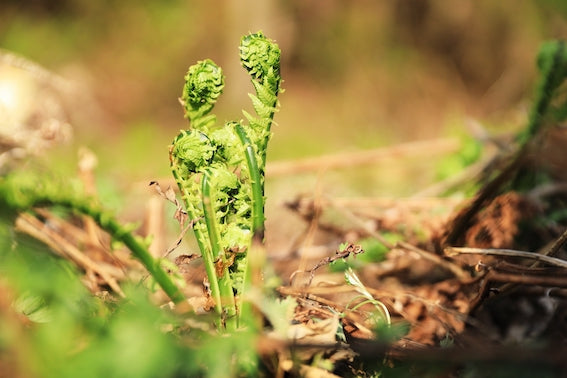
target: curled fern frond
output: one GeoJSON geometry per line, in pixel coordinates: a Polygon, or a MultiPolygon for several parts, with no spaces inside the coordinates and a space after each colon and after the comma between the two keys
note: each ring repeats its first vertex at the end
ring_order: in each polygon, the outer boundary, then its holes
{"type": "Polygon", "coordinates": [[[264,233],[264,175],[266,148],[271,135],[270,129],[278,103],[277,96],[280,91],[280,49],[274,42],[259,32],[242,38],[240,48],[241,63],[250,75],[255,91],[250,97],[256,116],[244,112],[248,125],[241,122],[228,122],[222,127],[213,127],[217,119],[210,113],[224,86],[224,79],[221,69],[210,60],[203,60],[189,69],[181,100],[185,108],[185,114],[191,123],[191,128],[180,133],[169,148],[171,168],[180,190],[188,215],[193,221],[193,230],[200,248],[217,314],[221,315],[226,329],[235,329],[242,306],[243,291],[251,274],[248,270],[248,253],[254,240],[262,241],[264,233]]]}
{"type": "Polygon", "coordinates": [[[234,130],[235,125],[240,123],[232,121],[226,123],[224,127],[216,130],[209,134],[211,141],[216,148],[215,157],[215,161],[219,161],[223,162],[229,166],[240,166],[244,159],[242,155],[240,142],[234,130]]]}
{"type": "Polygon", "coordinates": [[[185,109],[185,117],[191,121],[193,128],[203,130],[215,123],[215,116],[211,115],[207,116],[222,93],[224,86],[224,78],[222,69],[211,60],[207,58],[190,67],[186,75],[181,99],[185,109]]]}
{"type": "Polygon", "coordinates": [[[249,94],[252,101],[253,107],[257,115],[257,118],[244,111],[244,115],[249,123],[252,133],[249,133],[249,138],[254,145],[258,154],[258,167],[262,173],[264,169],[267,145],[271,135],[270,131],[272,122],[278,103],[277,96],[280,91],[281,80],[280,67],[281,50],[275,42],[265,37],[262,33],[258,32],[242,37],[240,47],[240,57],[242,65],[250,73],[256,94],[249,94]]]}
{"type": "Polygon", "coordinates": [[[192,173],[198,172],[201,168],[207,166],[212,160],[214,152],[214,148],[205,134],[201,132],[192,130],[183,130],[175,139],[170,148],[170,160],[171,166],[181,171],[182,176],[186,176],[192,173]]]}
{"type": "Polygon", "coordinates": [[[277,44],[264,36],[262,32],[246,35],[241,39],[240,50],[240,57],[242,65],[254,79],[262,82],[269,83],[272,88],[273,92],[277,93],[281,81],[280,74],[280,63],[281,51],[277,44]]]}

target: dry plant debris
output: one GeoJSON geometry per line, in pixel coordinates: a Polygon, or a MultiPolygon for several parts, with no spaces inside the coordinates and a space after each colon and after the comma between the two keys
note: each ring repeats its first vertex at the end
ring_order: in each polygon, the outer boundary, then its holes
{"type": "MultiPolygon", "coordinates": [[[[292,249],[318,241],[325,247],[347,240],[339,249],[326,247],[326,256],[302,256],[302,261],[273,261],[273,267],[282,282],[276,289],[282,300],[269,301],[259,288],[247,299],[263,317],[265,331],[258,342],[258,352],[275,375],[296,374],[330,377],[339,367],[352,375],[361,374],[361,366],[370,359],[380,360],[380,366],[395,366],[400,363],[444,362],[445,374],[459,372],[468,363],[509,363],[520,357],[529,362],[539,362],[566,372],[564,357],[567,335],[567,269],[566,232],[567,193],[564,176],[552,173],[544,183],[534,181],[529,189],[522,185],[529,173],[543,171],[548,163],[532,159],[540,146],[537,123],[530,138],[493,159],[482,160],[486,165],[475,171],[482,174],[477,192],[472,199],[456,203],[455,199],[414,197],[410,199],[351,201],[320,195],[300,195],[286,203],[286,207],[306,223],[305,230],[292,249]],[[369,237],[387,251],[374,261],[365,261],[357,267],[357,274],[349,267],[342,273],[332,271],[341,260],[362,259],[368,252],[362,242],[369,237]],[[397,240],[390,239],[387,234],[396,234],[397,240]],[[304,273],[308,280],[297,280],[304,273]]],[[[108,236],[80,218],[61,219],[46,210],[36,209],[33,214],[21,214],[17,221],[17,229],[42,241],[63,257],[69,259],[84,272],[83,281],[92,292],[101,296],[106,292],[123,297],[121,283],[134,275],[145,276],[141,266],[120,249],[113,249],[108,236]]],[[[162,294],[154,300],[180,314],[207,314],[214,305],[197,255],[180,252],[167,271],[181,281],[187,301],[174,305],[162,294]]],[[[157,182],[151,182],[158,194],[174,205],[182,236],[196,219],[189,220],[172,189],[162,190],[157,182]]],[[[83,164],[80,172],[87,188],[92,187],[92,164],[83,164]]],[[[187,327],[213,332],[206,319],[201,322],[192,318],[186,321],[187,327]]],[[[180,236],[171,248],[162,253],[168,257],[180,245],[180,236]]],[[[555,168],[560,158],[549,158],[555,168]]],[[[288,254],[294,259],[298,252],[293,250],[288,254]]],[[[564,152],[552,149],[558,155],[564,152]]]]}
{"type": "MultiPolygon", "coordinates": [[[[300,246],[306,240],[318,240],[327,247],[339,240],[351,241],[323,256],[314,256],[302,265],[308,267],[301,271],[290,270],[290,262],[274,260],[272,266],[285,283],[276,290],[282,298],[294,298],[297,304],[291,316],[286,338],[281,339],[267,333],[258,345],[259,351],[266,359],[278,356],[274,371],[280,373],[331,374],[323,367],[325,361],[352,372],[357,371],[357,360],[369,358],[369,351],[394,364],[404,361],[436,361],[438,353],[450,353],[455,362],[464,362],[469,354],[481,362],[504,360],[523,343],[544,339],[550,345],[561,344],[567,335],[564,319],[567,312],[567,274],[563,246],[567,237],[567,232],[558,233],[555,224],[543,234],[538,223],[538,234],[556,236],[543,242],[539,252],[523,252],[517,240],[530,226],[536,215],[545,215],[547,210],[542,205],[552,194],[554,199],[567,197],[558,181],[553,187],[536,188],[527,196],[512,191],[497,196],[474,215],[470,227],[459,236],[467,248],[448,246],[439,252],[440,241],[454,220],[466,208],[466,203],[449,198],[369,199],[312,198],[304,194],[288,202],[286,208],[304,220],[306,231],[295,245],[300,246]],[[343,274],[332,272],[333,264],[366,253],[358,241],[368,237],[381,241],[388,251],[382,261],[360,263],[357,270],[361,283],[372,299],[385,305],[394,327],[406,327],[406,332],[392,340],[376,322],[377,306],[363,300],[355,287],[345,282],[343,274]],[[386,232],[397,232],[401,238],[394,242],[384,237],[386,232]],[[328,211],[340,216],[339,223],[325,215],[328,211]],[[499,351],[492,354],[485,353],[486,344],[499,351]],[[437,350],[441,344],[454,346],[443,352],[437,350]],[[398,222],[408,221],[401,229],[398,222]]],[[[122,296],[121,282],[134,276],[143,277],[141,266],[122,249],[112,249],[110,238],[80,218],[60,218],[45,210],[38,209],[34,214],[23,214],[18,218],[17,229],[43,241],[57,253],[73,262],[84,271],[83,281],[90,290],[99,296],[106,292],[122,296]]],[[[188,305],[174,306],[176,312],[207,313],[212,306],[198,255],[179,251],[177,241],[161,255],[176,253],[172,267],[185,279],[188,305]]],[[[151,183],[157,194],[173,204],[182,235],[189,222],[172,189],[162,190],[158,183],[151,183]]],[[[533,351],[551,364],[562,364],[544,349],[533,351]]],[[[155,298],[165,304],[166,298],[160,295],[155,298]]]]}

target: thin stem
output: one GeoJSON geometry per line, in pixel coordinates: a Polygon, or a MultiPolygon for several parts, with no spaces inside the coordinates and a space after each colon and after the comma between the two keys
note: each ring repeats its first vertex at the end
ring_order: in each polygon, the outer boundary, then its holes
{"type": "Polygon", "coordinates": [[[544,252],[543,254],[549,256],[554,256],[558,253],[561,248],[567,241],[567,228],[560,236],[560,237],[556,239],[549,249],[544,252]]]}
{"type": "MultiPolygon", "coordinates": [[[[204,264],[207,276],[209,279],[209,285],[211,293],[211,296],[215,304],[215,310],[219,315],[222,314],[222,310],[220,292],[219,286],[216,277],[216,272],[214,264],[214,258],[210,247],[208,244],[208,238],[198,226],[199,221],[196,221],[193,225],[193,231],[199,247],[204,264]]],[[[178,183],[183,196],[186,200],[186,210],[190,219],[198,219],[196,212],[191,205],[188,199],[190,195],[187,188],[187,183],[179,177],[175,168],[172,171],[175,178],[178,183]]]]}
{"type": "Polygon", "coordinates": [[[451,256],[461,254],[469,254],[492,255],[526,258],[544,262],[558,267],[567,268],[567,261],[556,258],[543,255],[538,253],[504,249],[487,249],[463,247],[446,247],[444,251],[446,255],[451,256]]]}
{"type": "MultiPolygon", "coordinates": [[[[60,206],[90,216],[100,227],[111,235],[115,239],[123,243],[144,266],[163,290],[174,303],[179,303],[186,299],[177,286],[172,281],[169,276],[161,267],[159,260],[154,259],[148,250],[131,232],[127,230],[113,217],[98,207],[93,205],[86,201],[81,201],[66,199],[55,199],[38,196],[29,204],[29,208],[48,206],[60,206]]],[[[27,209],[17,209],[22,211],[27,209]]]]}
{"type": "Polygon", "coordinates": [[[202,177],[202,200],[204,217],[209,237],[212,256],[214,258],[213,265],[216,263],[219,269],[213,269],[213,275],[209,277],[209,281],[214,281],[218,283],[220,298],[220,302],[223,313],[226,317],[224,320],[226,329],[230,331],[236,330],[238,322],[238,316],[231,277],[228,272],[228,265],[224,253],[221,249],[219,229],[215,210],[213,205],[214,199],[211,193],[212,186],[210,182],[211,175],[214,174],[211,168],[207,168],[202,177]]]}
{"type": "MultiPolygon", "coordinates": [[[[269,140],[271,137],[271,126],[273,122],[273,119],[275,115],[275,111],[277,104],[277,98],[272,105],[271,103],[271,106],[274,110],[271,111],[269,116],[268,119],[269,121],[266,128],[266,133],[260,150],[262,165],[260,168],[262,173],[263,172],[265,171],[266,161],[267,147],[269,140]]],[[[276,95],[277,97],[277,93],[276,91],[276,95]]]]}
{"type": "Polygon", "coordinates": [[[252,188],[252,232],[261,234],[261,239],[263,239],[264,229],[264,189],[261,174],[257,162],[254,150],[244,128],[240,125],[236,125],[236,132],[243,146],[251,182],[252,188]]]}
{"type": "Polygon", "coordinates": [[[220,237],[218,228],[216,222],[215,210],[213,206],[213,199],[211,193],[210,175],[212,174],[210,169],[206,169],[202,177],[202,198],[204,218],[206,225],[213,259],[216,260],[220,257],[220,237]]]}
{"type": "MultiPolygon", "coordinates": [[[[259,284],[261,277],[261,272],[265,259],[265,252],[263,243],[264,239],[264,183],[262,175],[258,166],[255,152],[246,132],[242,126],[238,124],[236,127],[236,132],[240,140],[243,147],[250,178],[250,184],[252,187],[252,228],[253,236],[244,262],[245,266],[245,278],[244,287],[246,291],[254,284],[259,284]]],[[[253,311],[250,303],[244,302],[241,311],[249,320],[256,319],[255,325],[261,328],[261,320],[253,311]]]]}
{"type": "Polygon", "coordinates": [[[122,226],[113,218],[107,216],[101,211],[80,203],[75,209],[92,217],[100,227],[111,234],[112,236],[126,245],[130,250],[142,263],[155,280],[174,303],[179,303],[185,299],[178,287],[172,282],[168,274],[162,269],[158,260],[154,259],[150,253],[134,236],[131,232],[125,232],[122,226]]]}

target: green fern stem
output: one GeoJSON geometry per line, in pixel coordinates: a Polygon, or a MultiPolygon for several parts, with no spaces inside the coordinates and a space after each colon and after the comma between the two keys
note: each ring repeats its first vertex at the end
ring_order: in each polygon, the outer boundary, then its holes
{"type": "MultiPolygon", "coordinates": [[[[220,291],[214,264],[214,259],[208,236],[205,229],[201,225],[200,220],[203,215],[198,203],[196,203],[196,198],[200,201],[199,193],[194,193],[197,179],[199,175],[195,173],[197,166],[204,163],[194,160],[203,158],[203,151],[196,150],[196,154],[197,158],[191,159],[186,155],[186,149],[179,147],[184,145],[183,139],[190,135],[190,131],[182,131],[175,139],[169,150],[171,170],[180,191],[185,205],[185,209],[189,218],[193,223],[193,230],[199,249],[201,252],[210,287],[211,295],[215,304],[215,310],[220,316],[222,309],[220,291]]],[[[190,152],[195,152],[193,145],[189,144],[187,148],[190,152]]]]}
{"type": "Polygon", "coordinates": [[[236,132],[240,140],[246,160],[250,181],[252,196],[252,230],[254,234],[260,234],[262,240],[264,235],[264,223],[265,219],[264,214],[264,193],[263,180],[257,163],[256,154],[249,138],[242,125],[237,124],[235,127],[236,132]]]}
{"type": "MultiPolygon", "coordinates": [[[[241,124],[236,124],[235,129],[240,141],[246,161],[249,178],[249,185],[251,186],[252,200],[252,239],[247,249],[247,258],[242,262],[245,274],[244,277],[243,291],[247,291],[254,283],[254,274],[259,272],[263,264],[265,257],[263,246],[265,225],[264,206],[264,184],[263,177],[257,164],[256,153],[244,128],[241,124]],[[250,263],[250,259],[254,259],[253,264],[250,263]]],[[[251,306],[245,303],[245,306],[241,306],[241,313],[248,317],[252,321],[255,317],[251,306]]]]}
{"type": "Polygon", "coordinates": [[[228,271],[228,264],[223,250],[219,231],[218,218],[213,204],[215,200],[212,193],[211,176],[215,174],[211,168],[206,168],[201,179],[202,189],[202,197],[204,220],[206,224],[209,238],[210,246],[212,252],[211,256],[203,255],[203,259],[209,259],[212,257],[213,261],[207,261],[206,264],[215,267],[209,276],[209,281],[214,281],[218,284],[219,290],[219,302],[224,319],[226,329],[233,332],[237,327],[237,312],[232,282],[231,278],[228,271]]]}
{"type": "Polygon", "coordinates": [[[140,239],[132,234],[128,228],[122,225],[109,213],[87,199],[77,198],[70,194],[67,187],[58,185],[48,178],[41,179],[24,173],[14,173],[0,180],[0,202],[5,206],[17,212],[29,211],[34,208],[43,207],[61,207],[90,217],[104,230],[110,234],[113,239],[123,243],[143,265],[172,301],[176,303],[183,301],[185,297],[161,266],[159,261],[153,257],[140,239]]]}
{"type": "Polygon", "coordinates": [[[207,272],[216,311],[222,314],[226,329],[236,329],[242,309],[241,296],[249,285],[248,254],[252,249],[259,254],[259,248],[254,248],[254,243],[261,244],[264,236],[264,175],[267,145],[271,135],[271,127],[278,103],[277,96],[280,90],[280,48],[260,32],[242,38],[240,48],[241,62],[250,75],[256,94],[250,96],[256,116],[243,112],[249,122],[247,126],[234,122],[228,122],[221,128],[215,127],[216,117],[210,114],[224,86],[223,71],[210,60],[201,61],[188,69],[181,99],[192,127],[180,133],[170,148],[170,161],[173,174],[181,191],[189,216],[195,221],[193,228],[199,244],[207,272]]]}
{"type": "Polygon", "coordinates": [[[171,280],[168,274],[162,269],[158,260],[154,258],[143,244],[130,232],[124,229],[116,219],[107,215],[102,211],[85,203],[80,203],[76,204],[70,203],[70,209],[74,210],[87,215],[94,219],[97,224],[111,235],[115,239],[123,243],[144,266],[162,289],[174,303],[179,303],[186,299],[179,289],[171,280]]]}

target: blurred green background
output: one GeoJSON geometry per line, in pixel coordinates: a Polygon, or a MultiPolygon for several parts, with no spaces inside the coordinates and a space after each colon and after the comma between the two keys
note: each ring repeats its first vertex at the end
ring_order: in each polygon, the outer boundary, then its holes
{"type": "MultiPolygon", "coordinates": [[[[75,133],[75,145],[88,145],[98,155],[101,171],[134,180],[145,180],[168,175],[167,147],[178,130],[187,126],[178,99],[187,67],[200,59],[211,58],[226,70],[226,90],[216,109],[220,121],[243,118],[240,110],[252,108],[246,93],[253,91],[245,72],[239,66],[237,45],[242,34],[260,30],[278,42],[283,51],[284,89],[269,154],[270,161],[373,148],[401,142],[465,133],[466,119],[476,119],[496,131],[516,129],[523,125],[535,78],[534,58],[541,41],[567,35],[567,2],[547,0],[461,0],[457,2],[438,0],[363,1],[309,0],[220,1],[210,2],[193,1],[105,0],[5,0],[0,3],[0,47],[25,56],[75,84],[81,92],[65,99],[66,112],[75,133]]],[[[379,182],[365,176],[365,187],[375,187],[379,182]]],[[[349,181],[360,181],[361,176],[352,176],[349,181]]],[[[367,190],[366,195],[380,192],[367,190]]]]}

